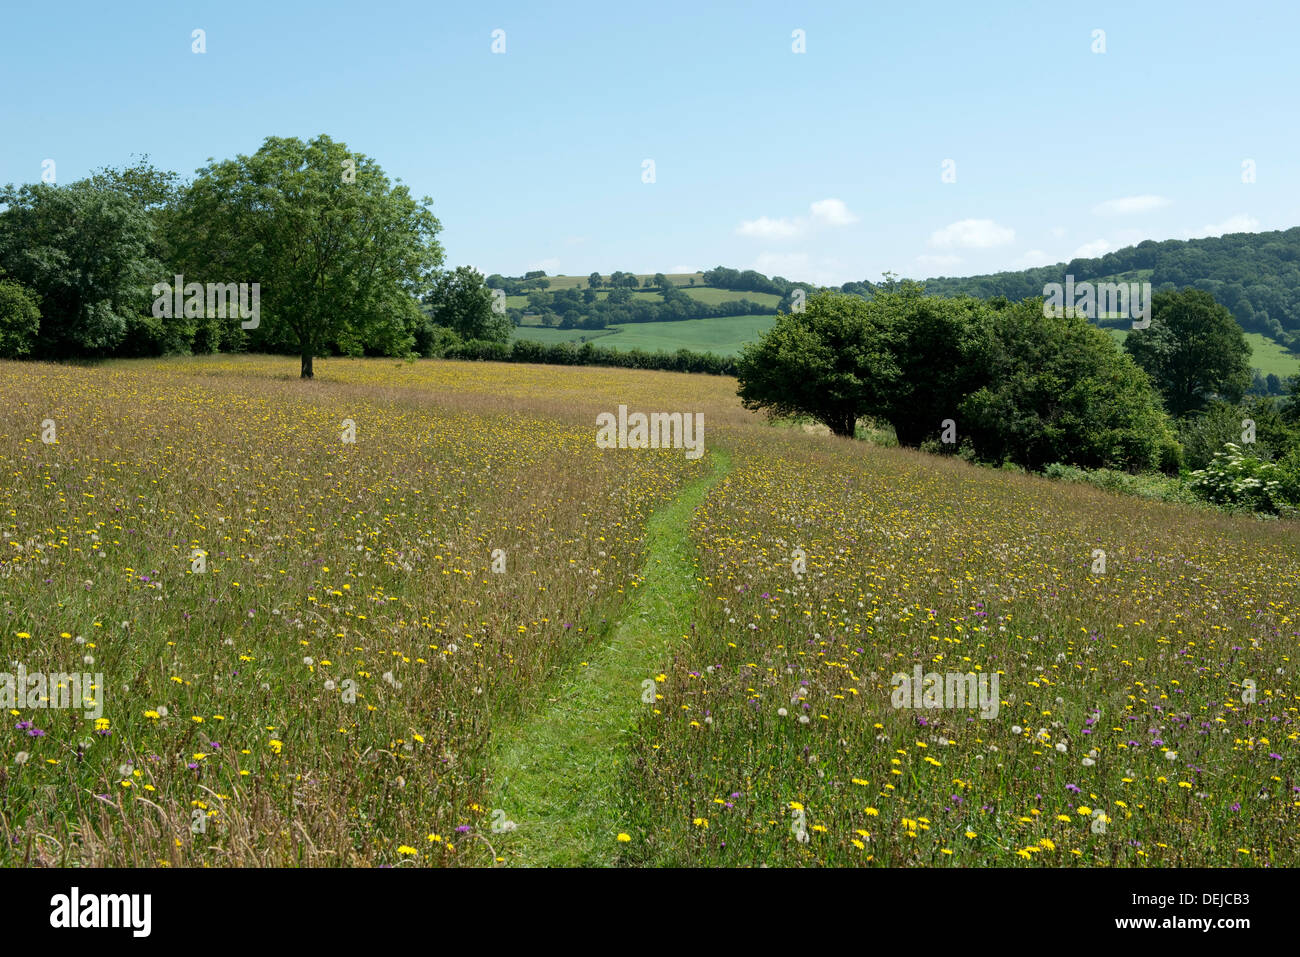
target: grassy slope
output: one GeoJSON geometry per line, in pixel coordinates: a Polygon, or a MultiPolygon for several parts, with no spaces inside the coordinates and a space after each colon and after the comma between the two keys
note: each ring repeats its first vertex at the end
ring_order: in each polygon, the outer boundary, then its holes
{"type": "Polygon", "coordinates": [[[1246,337],[1252,349],[1251,365],[1265,375],[1273,373],[1284,379],[1289,376],[1300,373],[1300,357],[1283,349],[1278,343],[1258,333],[1245,333],[1246,337]]]}
{"type": "Polygon", "coordinates": [[[675,351],[682,348],[727,356],[735,355],[743,344],[757,339],[772,325],[774,316],[739,316],[666,322],[621,324],[609,327],[617,333],[575,329],[571,330],[541,329],[532,327],[516,329],[512,338],[552,343],[570,341],[595,340],[598,345],[627,350],[637,348],[647,351],[675,351]]]}
{"type": "Polygon", "coordinates": [[[724,290],[712,287],[685,288],[686,294],[699,301],[714,305],[724,302],[734,301],[745,299],[766,306],[775,310],[781,299],[779,295],[772,293],[724,290]]]}

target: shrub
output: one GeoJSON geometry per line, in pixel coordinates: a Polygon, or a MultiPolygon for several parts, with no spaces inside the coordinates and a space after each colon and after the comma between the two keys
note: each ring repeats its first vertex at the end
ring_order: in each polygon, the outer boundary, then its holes
{"type": "Polygon", "coordinates": [[[1290,505],[1300,507],[1300,447],[1295,447],[1277,463],[1280,470],[1279,480],[1281,497],[1290,505]]]}
{"type": "Polygon", "coordinates": [[[19,284],[11,281],[0,281],[0,358],[21,358],[31,353],[38,336],[41,316],[35,295],[19,284]]]}
{"type": "Polygon", "coordinates": [[[649,353],[639,350],[622,351],[596,346],[589,342],[578,346],[570,342],[547,344],[526,340],[518,340],[512,343],[478,340],[462,341],[456,340],[435,356],[450,359],[569,365],[591,365],[728,375],[736,373],[734,359],[706,353],[696,353],[683,349],[674,353],[662,352],[649,353]]]}
{"type": "Polygon", "coordinates": [[[1158,451],[1158,468],[1164,474],[1173,476],[1179,474],[1184,466],[1184,450],[1180,443],[1170,434],[1166,433],[1160,439],[1158,451]]]}
{"type": "Polygon", "coordinates": [[[1178,478],[1149,473],[1135,475],[1126,472],[1108,469],[1088,470],[1058,462],[1050,464],[1043,469],[1043,476],[1056,480],[1090,485],[1107,491],[1161,501],[1189,504],[1202,502],[1186,483],[1178,478]]]}
{"type": "Polygon", "coordinates": [[[414,348],[419,355],[425,358],[442,358],[450,351],[463,343],[460,337],[450,328],[429,323],[424,323],[416,330],[414,348]]]}
{"type": "MultiPolygon", "coordinates": [[[[1191,470],[1201,470],[1206,468],[1227,442],[1241,442],[1244,411],[1235,406],[1218,401],[1210,403],[1201,413],[1186,417],[1178,423],[1179,439],[1184,449],[1186,466],[1191,470]]],[[[1268,447],[1262,443],[1252,450],[1260,458],[1271,458],[1268,447]]]]}
{"type": "Polygon", "coordinates": [[[1236,443],[1226,443],[1206,468],[1192,472],[1190,484],[1193,491],[1204,500],[1223,506],[1247,508],[1254,511],[1276,513],[1286,510],[1288,506],[1300,505],[1295,488],[1295,476],[1284,465],[1263,460],[1253,455],[1246,455],[1236,443]]]}

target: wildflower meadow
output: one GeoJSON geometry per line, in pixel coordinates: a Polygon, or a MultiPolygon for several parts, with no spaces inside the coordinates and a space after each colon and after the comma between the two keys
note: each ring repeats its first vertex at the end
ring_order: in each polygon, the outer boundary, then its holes
{"type": "Polygon", "coordinates": [[[11,865],[224,866],[515,866],[573,853],[583,862],[629,865],[1038,866],[1272,865],[1293,862],[1300,847],[1296,649],[1300,633],[1300,541],[1294,522],[1151,501],[768,423],[741,408],[729,379],[662,372],[443,361],[328,360],[307,385],[282,358],[227,356],[78,366],[0,363],[0,643],[6,672],[90,678],[20,688],[10,680],[0,740],[0,862],[11,865]],[[673,447],[600,447],[596,421],[618,408],[697,411],[707,425],[700,458],[673,447]],[[971,695],[943,697],[944,675],[971,695]]]}

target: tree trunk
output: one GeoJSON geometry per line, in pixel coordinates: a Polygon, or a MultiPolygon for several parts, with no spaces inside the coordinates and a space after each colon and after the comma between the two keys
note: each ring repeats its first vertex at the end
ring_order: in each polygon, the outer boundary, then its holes
{"type": "Polygon", "coordinates": [[[834,435],[850,438],[854,437],[857,417],[855,412],[834,412],[825,421],[834,435]]]}
{"type": "Polygon", "coordinates": [[[921,442],[925,437],[925,427],[913,422],[896,422],[891,423],[894,425],[897,441],[901,447],[916,448],[920,446],[921,442]]]}
{"type": "Polygon", "coordinates": [[[301,378],[310,379],[314,378],[313,365],[313,357],[309,349],[304,349],[301,356],[301,378]]]}

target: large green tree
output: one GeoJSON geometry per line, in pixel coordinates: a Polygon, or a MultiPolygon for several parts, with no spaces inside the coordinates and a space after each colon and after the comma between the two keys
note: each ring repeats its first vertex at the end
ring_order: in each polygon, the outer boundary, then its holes
{"type": "Polygon", "coordinates": [[[415,331],[424,320],[417,300],[428,291],[443,254],[436,237],[441,228],[427,197],[416,201],[404,185],[392,183],[374,160],[323,134],[307,142],[294,138],[269,137],[256,153],[204,166],[179,201],[175,237],[178,259],[186,267],[185,281],[260,283],[260,325],[249,333],[253,345],[295,351],[301,358],[301,377],[312,378],[314,357],[330,349],[356,355],[368,350],[391,355],[411,350],[415,331]]]}
{"type": "Polygon", "coordinates": [[[148,314],[150,288],[164,269],[150,253],[154,240],[154,224],[144,207],[127,193],[100,182],[82,180],[62,187],[44,183],[4,187],[0,195],[0,270],[39,297],[42,323],[31,352],[38,357],[96,356],[111,353],[148,314]]]}
{"type": "Polygon", "coordinates": [[[1082,466],[1145,470],[1156,467],[1177,468],[1178,449],[1166,417],[1146,375],[1120,350],[1109,333],[1092,325],[1082,317],[1061,318],[1044,316],[1040,297],[991,310],[974,361],[980,366],[985,383],[961,401],[957,430],[971,438],[978,457],[995,462],[1010,461],[1033,470],[1058,461],[1082,466]]]}
{"type": "Polygon", "coordinates": [[[1131,331],[1125,341],[1125,349],[1149,376],[1173,416],[1180,417],[1204,408],[1210,400],[1217,397],[1232,403],[1238,402],[1251,380],[1249,361],[1251,350],[1240,327],[1226,308],[1219,304],[1209,292],[1189,288],[1158,293],[1152,298],[1150,327],[1131,331]]]}
{"type": "Polygon", "coordinates": [[[855,419],[868,415],[891,423],[901,445],[917,447],[927,436],[941,432],[943,419],[955,417],[959,400],[981,382],[979,366],[970,362],[977,318],[988,307],[972,298],[948,299],[924,296],[918,283],[888,281],[870,301],[835,293],[818,293],[809,298],[803,311],[782,316],[764,339],[741,354],[741,397],[750,408],[768,407],[776,414],[806,414],[826,423],[836,434],[853,435],[855,419]]]}
{"type": "Polygon", "coordinates": [[[738,359],[739,395],[745,408],[766,410],[770,416],[808,415],[825,424],[836,435],[853,437],[857,419],[879,408],[888,389],[897,380],[898,368],[888,347],[887,330],[865,300],[840,294],[820,293],[809,298],[802,312],[778,315],[772,329],[757,342],[744,345],[738,359]]]}
{"type": "MultiPolygon", "coordinates": [[[[482,275],[471,266],[460,266],[454,270],[441,273],[435,280],[433,290],[425,299],[431,308],[431,318],[434,324],[451,329],[463,340],[508,341],[513,325],[506,314],[493,312],[493,296],[482,275]]],[[[530,302],[533,296],[545,296],[545,293],[530,293],[530,302]]]]}
{"type": "Polygon", "coordinates": [[[984,371],[974,359],[977,348],[981,317],[989,306],[971,297],[949,298],[923,295],[922,286],[910,281],[894,282],[887,277],[886,284],[879,288],[867,306],[886,331],[890,352],[900,374],[872,414],[892,424],[900,445],[918,447],[926,437],[941,433],[943,420],[955,417],[959,400],[983,382],[984,371]]]}

